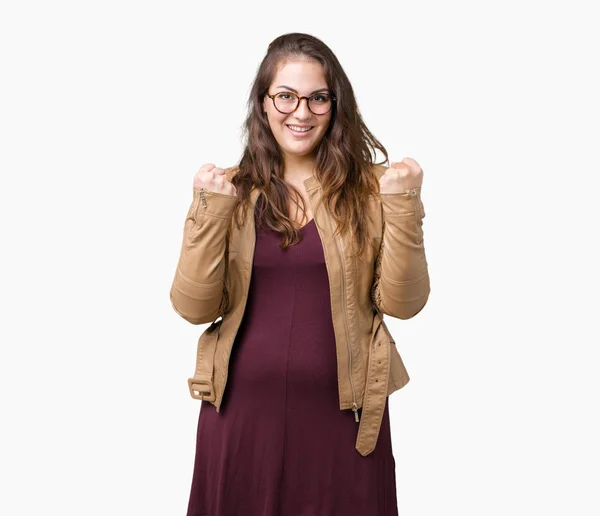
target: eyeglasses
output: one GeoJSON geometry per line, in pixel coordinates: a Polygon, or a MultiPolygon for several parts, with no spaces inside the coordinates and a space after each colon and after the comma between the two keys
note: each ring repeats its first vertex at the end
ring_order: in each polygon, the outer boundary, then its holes
{"type": "Polygon", "coordinates": [[[291,92],[280,92],[273,95],[267,93],[267,96],[273,100],[274,106],[281,114],[291,114],[299,107],[301,99],[307,99],[308,108],[314,115],[322,115],[328,113],[332,107],[336,97],[330,93],[317,93],[309,97],[303,96],[299,96],[291,92]]]}

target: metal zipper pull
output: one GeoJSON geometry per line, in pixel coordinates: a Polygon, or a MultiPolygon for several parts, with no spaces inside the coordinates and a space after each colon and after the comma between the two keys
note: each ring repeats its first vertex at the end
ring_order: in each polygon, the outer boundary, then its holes
{"type": "Polygon", "coordinates": [[[357,405],[354,401],[353,403],[354,407],[352,408],[352,412],[353,410],[355,416],[355,420],[358,424],[359,420],[359,418],[357,405]]]}
{"type": "Polygon", "coordinates": [[[411,196],[413,200],[413,204],[415,208],[415,215],[422,217],[424,216],[423,210],[422,210],[419,202],[417,198],[417,188],[413,188],[413,189],[408,190],[408,192],[411,196]]]}
{"type": "Polygon", "coordinates": [[[416,189],[409,189],[408,192],[412,198],[414,210],[415,210],[415,217],[421,216],[420,215],[420,209],[418,209],[418,205],[417,194],[416,189]]]}
{"type": "Polygon", "coordinates": [[[202,201],[203,207],[206,208],[207,206],[207,205],[204,193],[204,189],[200,189],[199,193],[202,201]]]}

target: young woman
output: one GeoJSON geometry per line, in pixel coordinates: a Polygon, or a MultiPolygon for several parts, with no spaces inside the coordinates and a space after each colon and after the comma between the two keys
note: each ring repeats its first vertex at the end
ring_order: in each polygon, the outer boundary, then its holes
{"type": "Polygon", "coordinates": [[[374,162],[376,148],[389,160],[385,149],[368,130],[359,113],[350,82],[333,52],[319,38],[293,32],[273,40],[260,66],[250,94],[245,147],[240,163],[226,170],[206,163],[194,177],[193,199],[186,218],[180,258],[170,293],[174,310],[192,324],[212,323],[199,337],[196,373],[188,381],[191,396],[202,400],[198,424],[195,463],[187,516],[397,516],[395,464],[391,443],[387,397],[410,380],[385,321],[384,314],[407,320],[423,309],[430,292],[428,269],[424,250],[422,224],[425,213],[420,195],[423,173],[418,163],[408,157],[388,168],[374,162]]]}

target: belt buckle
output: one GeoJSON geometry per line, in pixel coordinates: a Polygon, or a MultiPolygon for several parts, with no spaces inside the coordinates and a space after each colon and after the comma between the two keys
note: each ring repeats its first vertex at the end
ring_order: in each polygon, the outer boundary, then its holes
{"type": "Polygon", "coordinates": [[[188,378],[188,384],[191,396],[195,399],[210,401],[214,401],[216,397],[213,384],[211,380],[202,380],[194,378],[188,378]]]}

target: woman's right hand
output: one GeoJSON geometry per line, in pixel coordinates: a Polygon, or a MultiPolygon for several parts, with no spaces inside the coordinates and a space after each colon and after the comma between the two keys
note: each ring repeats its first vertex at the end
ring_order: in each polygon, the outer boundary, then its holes
{"type": "Polygon", "coordinates": [[[201,167],[194,177],[193,188],[198,189],[202,188],[208,191],[235,196],[237,195],[237,191],[234,185],[225,178],[225,169],[217,167],[211,163],[207,163],[201,167]]]}

